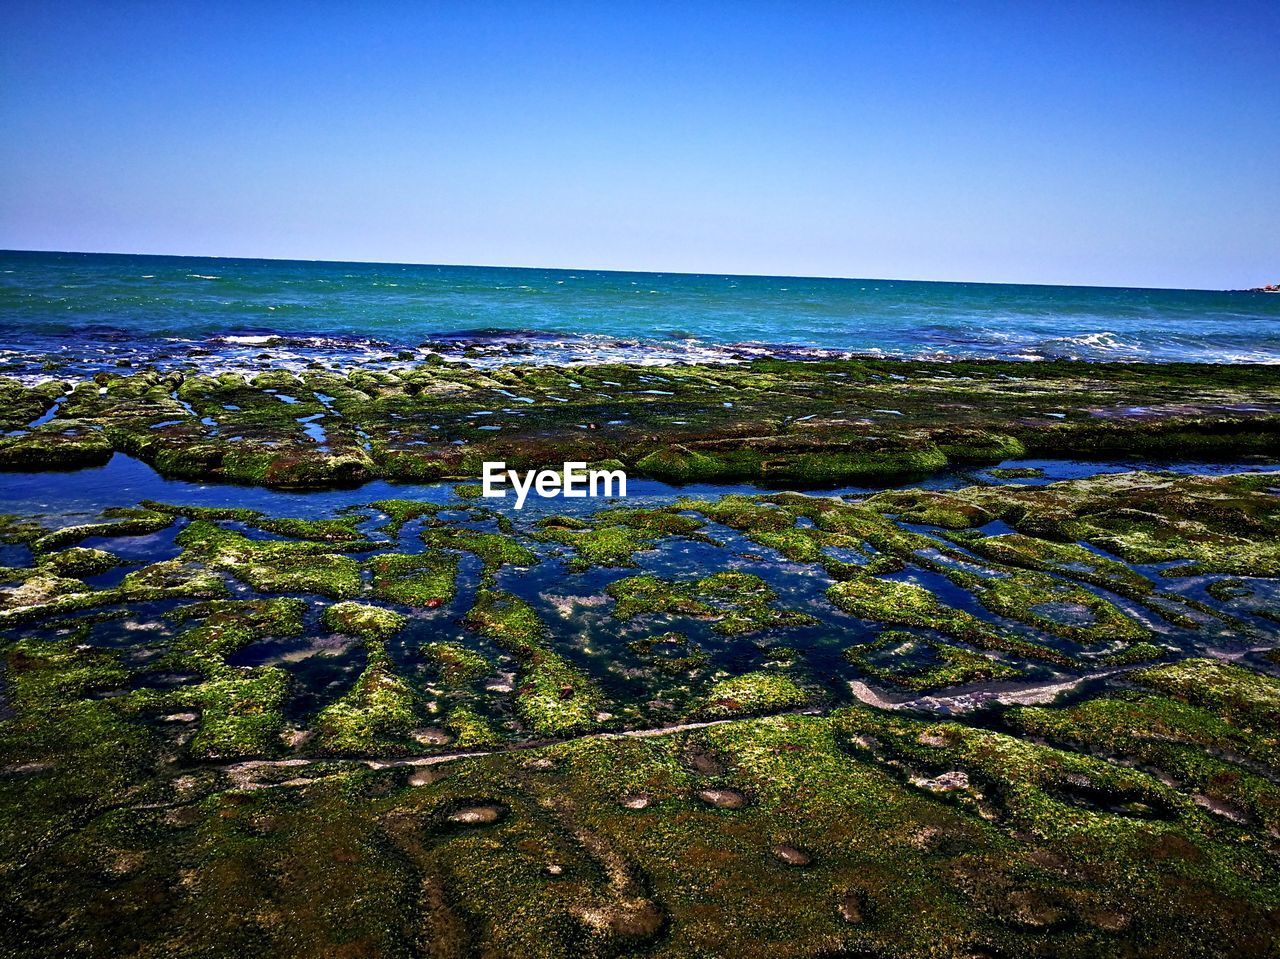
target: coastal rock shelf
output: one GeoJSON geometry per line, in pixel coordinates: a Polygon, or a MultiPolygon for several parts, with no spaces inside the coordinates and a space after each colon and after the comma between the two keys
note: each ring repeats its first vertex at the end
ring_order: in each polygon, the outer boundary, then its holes
{"type": "Polygon", "coordinates": [[[207,478],[283,488],[318,488],[357,484],[375,477],[409,481],[476,478],[486,460],[504,460],[513,468],[540,468],[570,460],[623,464],[636,475],[677,482],[747,480],[790,486],[880,482],[890,477],[923,476],[951,464],[993,463],[1023,455],[1092,457],[1153,456],[1188,460],[1276,453],[1280,448],[1280,374],[1276,367],[1239,365],[871,361],[806,362],[762,359],[738,365],[510,366],[482,369],[436,357],[434,361],[380,370],[320,365],[299,374],[273,369],[259,374],[139,370],[104,372],[82,381],[0,379],[0,470],[67,469],[105,463],[115,451],[140,458],[168,477],[207,478]]]}
{"type": "MultiPolygon", "coordinates": [[[[56,955],[151,955],[178,941],[187,955],[908,955],[1104,955],[1265,954],[1274,939],[1280,898],[1280,473],[1118,472],[1044,484],[1033,467],[1010,466],[978,485],[859,494],[732,493],[519,514],[488,508],[467,485],[436,498],[355,499],[325,515],[147,498],[74,520],[30,511],[0,521],[0,919],[9,941],[56,955]]],[[[284,436],[322,393],[329,444],[358,424],[375,448],[388,439],[369,418],[339,384],[274,381],[236,390],[218,435],[284,436]]],[[[114,423],[112,445],[144,428],[170,393],[192,406],[190,434],[213,407],[198,376],[173,387],[137,374],[65,396],[53,421],[114,423]]],[[[1188,413],[1138,420],[1073,411],[1081,430],[1188,430],[1203,417],[1235,415],[1266,449],[1269,413],[1188,413]]],[[[937,369],[900,380],[868,380],[840,395],[879,405],[893,388],[919,430],[937,369]]],[[[778,413],[804,392],[759,368],[717,371],[761,390],[784,439],[807,429],[778,413]]],[[[447,371],[423,374],[437,392],[410,423],[437,420],[451,436],[482,397],[446,401],[447,371]]],[[[1003,374],[960,382],[1052,413],[1077,381],[1038,399],[1003,374]]],[[[661,370],[644,387],[689,398],[706,370],[661,370]]],[[[561,389],[602,390],[598,371],[542,371],[561,389]]],[[[1060,428],[1023,411],[1016,443],[1060,428]]],[[[1271,391],[1240,370],[1237,390],[1261,404],[1271,391]]],[[[630,407],[636,420],[664,416],[665,396],[630,407]]],[[[1164,380],[1165,403],[1178,403],[1175,369],[1164,380]]],[[[1159,391],[1135,371],[1134,394],[1159,391]]],[[[416,410],[398,385],[394,407],[416,410]]]]}

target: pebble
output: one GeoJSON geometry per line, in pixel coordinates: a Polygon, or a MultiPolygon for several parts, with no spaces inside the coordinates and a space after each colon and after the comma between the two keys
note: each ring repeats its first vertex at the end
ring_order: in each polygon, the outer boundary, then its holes
{"type": "Polygon", "coordinates": [[[411,733],[411,737],[417,742],[424,745],[444,745],[449,743],[452,737],[442,729],[431,727],[415,730],[411,733]]]}
{"type": "Polygon", "coordinates": [[[488,825],[496,822],[501,818],[502,810],[494,805],[483,805],[459,808],[448,816],[448,821],[458,825],[471,826],[488,825]]]}
{"type": "Polygon", "coordinates": [[[969,785],[969,779],[966,773],[962,771],[950,771],[931,779],[916,777],[911,778],[912,784],[936,793],[943,793],[967,789],[969,785]]]}
{"type": "Polygon", "coordinates": [[[865,920],[866,912],[861,894],[855,890],[849,890],[841,897],[838,910],[842,919],[851,924],[860,924],[865,920]]]}
{"type": "Polygon", "coordinates": [[[447,774],[447,770],[439,766],[419,767],[408,777],[407,782],[409,786],[418,787],[430,785],[444,778],[447,774]]]}
{"type": "Polygon", "coordinates": [[[724,809],[738,809],[744,807],[747,803],[746,797],[733,789],[713,788],[700,790],[696,794],[699,799],[712,806],[724,809]]]}
{"type": "Polygon", "coordinates": [[[802,849],[786,843],[778,843],[772,849],[774,856],[787,865],[801,867],[809,865],[812,861],[812,857],[802,849]]]}

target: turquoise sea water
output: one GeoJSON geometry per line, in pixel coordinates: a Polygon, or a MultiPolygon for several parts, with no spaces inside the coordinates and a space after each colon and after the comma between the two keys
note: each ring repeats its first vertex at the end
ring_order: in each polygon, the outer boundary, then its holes
{"type": "Polygon", "coordinates": [[[731,359],[766,353],[797,355],[828,352],[913,357],[1077,358],[1086,360],[1280,362],[1280,296],[1260,293],[1035,286],[874,280],[603,272],[599,271],[8,252],[0,253],[0,349],[10,373],[55,356],[72,365],[114,362],[121,357],[164,363],[204,357],[233,361],[272,346],[282,359],[315,359],[314,353],[351,353],[355,359],[402,349],[465,352],[488,362],[541,361],[731,359]]]}

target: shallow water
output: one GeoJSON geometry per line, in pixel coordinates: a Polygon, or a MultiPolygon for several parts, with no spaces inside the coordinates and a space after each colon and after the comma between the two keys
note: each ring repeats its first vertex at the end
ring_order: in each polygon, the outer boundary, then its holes
{"type": "MultiPolygon", "coordinates": [[[[607,505],[666,507],[682,495],[712,500],[728,493],[758,493],[753,487],[705,484],[685,487],[632,479],[627,499],[529,499],[525,510],[515,511],[512,499],[464,499],[451,484],[395,484],[377,480],[356,489],[293,492],[165,479],[137,460],[118,454],[104,467],[70,473],[0,474],[0,512],[41,517],[48,526],[82,522],[113,506],[131,506],[146,498],[184,506],[252,507],[274,517],[325,518],[389,497],[454,506],[435,518],[455,526],[496,532],[499,519],[510,520],[516,534],[541,560],[528,568],[501,567],[495,584],[530,604],[548,629],[553,649],[592,679],[621,723],[634,727],[660,725],[684,717],[690,703],[713,680],[767,668],[782,656],[831,705],[851,700],[851,682],[866,678],[862,669],[843,655],[850,645],[872,641],[886,628],[834,608],[825,593],[833,581],[820,565],[796,563],[712,520],[700,530],[705,540],[671,536],[634,555],[635,567],[569,571],[567,549],[526,538],[547,514],[587,515],[607,505]],[[776,594],[773,606],[814,616],[813,624],[726,637],[708,620],[684,615],[650,614],[619,621],[603,590],[618,579],[643,573],[686,581],[724,570],[759,575],[776,594]],[[684,635],[684,646],[645,651],[633,644],[675,630],[684,635]],[[693,670],[664,669],[664,658],[692,657],[699,663],[693,670]]],[[[326,630],[319,621],[324,604],[310,604],[304,637],[259,640],[232,656],[232,666],[279,665],[293,677],[287,719],[300,724],[352,687],[366,660],[363,645],[326,630]]],[[[421,650],[426,642],[451,641],[480,652],[496,665],[488,685],[510,685],[511,659],[462,623],[482,578],[478,558],[461,553],[455,598],[440,608],[406,610],[410,622],[387,646],[399,672],[429,688],[434,675],[421,650]]],[[[142,672],[139,682],[182,682],[182,678],[148,676],[146,664],[180,628],[164,617],[178,602],[131,604],[92,626],[92,643],[128,652],[142,672]]],[[[1190,630],[1164,621],[1150,610],[1096,586],[1085,586],[1152,629],[1161,644],[1188,652],[1245,655],[1248,641],[1231,630],[1190,630]]],[[[968,591],[936,571],[911,564],[881,578],[926,587],[944,603],[1034,642],[1065,650],[1070,643],[991,613],[968,591]]],[[[187,521],[180,519],[170,529],[139,536],[92,537],[79,544],[108,550],[131,564],[88,579],[92,587],[113,587],[130,568],[178,556],[175,538],[187,521]]],[[[1071,674],[1042,663],[1001,655],[1021,671],[1016,679],[968,685],[957,694],[963,700],[1071,674]]],[[[1134,465],[1040,460],[1016,463],[1037,466],[1045,475],[1009,483],[1038,483],[1121,471],[1134,465]]],[[[923,641],[875,653],[872,661],[897,669],[927,669],[938,661],[927,630],[915,632],[923,641]]],[[[982,575],[987,563],[926,525],[899,523],[905,529],[932,537],[965,571],[982,575]]],[[[474,707],[509,731],[514,728],[509,691],[476,693],[474,707]]],[[[413,520],[376,552],[421,552],[424,520],[413,520]]],[[[924,484],[937,490],[996,480],[988,470],[942,473],[924,484]]],[[[1275,631],[1256,616],[1271,594],[1265,589],[1231,607],[1264,631],[1275,631]]],[[[1159,587],[1221,607],[1203,591],[1208,577],[1163,583],[1159,587]]],[[[1181,464],[1176,472],[1200,475],[1240,471],[1239,464],[1181,464]]],[[[359,529],[375,539],[386,517],[368,509],[359,529]]],[[[1046,607],[1044,612],[1065,622],[1079,621],[1079,609],[1046,607]]],[[[259,540],[277,535],[226,521],[222,524],[259,540]]],[[[8,547],[6,557],[12,566],[26,563],[20,548],[8,547]]],[[[847,487],[828,494],[856,498],[870,491],[847,487]]],[[[38,623],[19,631],[46,636],[46,626],[38,623]]],[[[232,580],[235,596],[256,595],[232,580]]],[[[1003,524],[990,524],[987,535],[1009,531],[1003,524]]],[[[951,709],[944,696],[937,708],[951,709]]],[[[1159,570],[1138,566],[1148,576],[1159,570]]]]}
{"type": "MultiPolygon", "coordinates": [[[[436,504],[453,500],[453,483],[441,482],[417,484],[375,480],[354,488],[295,491],[221,483],[201,483],[164,477],[142,461],[117,452],[105,466],[68,472],[0,472],[0,511],[64,518],[93,515],[111,506],[130,505],[144,499],[211,507],[242,506],[273,514],[310,518],[327,516],[347,507],[387,498],[409,498],[436,504]]],[[[954,489],[977,482],[1014,485],[1042,485],[1056,481],[1137,470],[1164,471],[1181,475],[1223,475],[1241,471],[1280,471],[1280,462],[1265,460],[1245,462],[1166,462],[1143,460],[1099,462],[1068,460],[1024,459],[981,469],[948,469],[922,479],[908,480],[889,486],[849,486],[820,490],[823,496],[861,496],[889,488],[954,489]],[[1041,469],[1042,476],[999,480],[990,470],[1012,466],[1041,469]]],[[[581,515],[615,504],[646,507],[667,505],[678,497],[713,498],[729,494],[752,494],[775,491],[752,484],[697,483],[678,486],[655,480],[629,476],[626,499],[587,498],[575,499],[528,497],[522,510],[516,510],[514,494],[475,501],[515,518],[531,521],[550,514],[581,515]]]]}

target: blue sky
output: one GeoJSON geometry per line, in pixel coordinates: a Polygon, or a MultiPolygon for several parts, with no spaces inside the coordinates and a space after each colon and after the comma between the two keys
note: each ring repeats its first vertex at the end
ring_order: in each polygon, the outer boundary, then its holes
{"type": "Polygon", "coordinates": [[[919,3],[541,4],[0,2],[0,247],[423,262],[1190,287],[1236,287],[1280,280],[1280,3],[919,3]]]}

